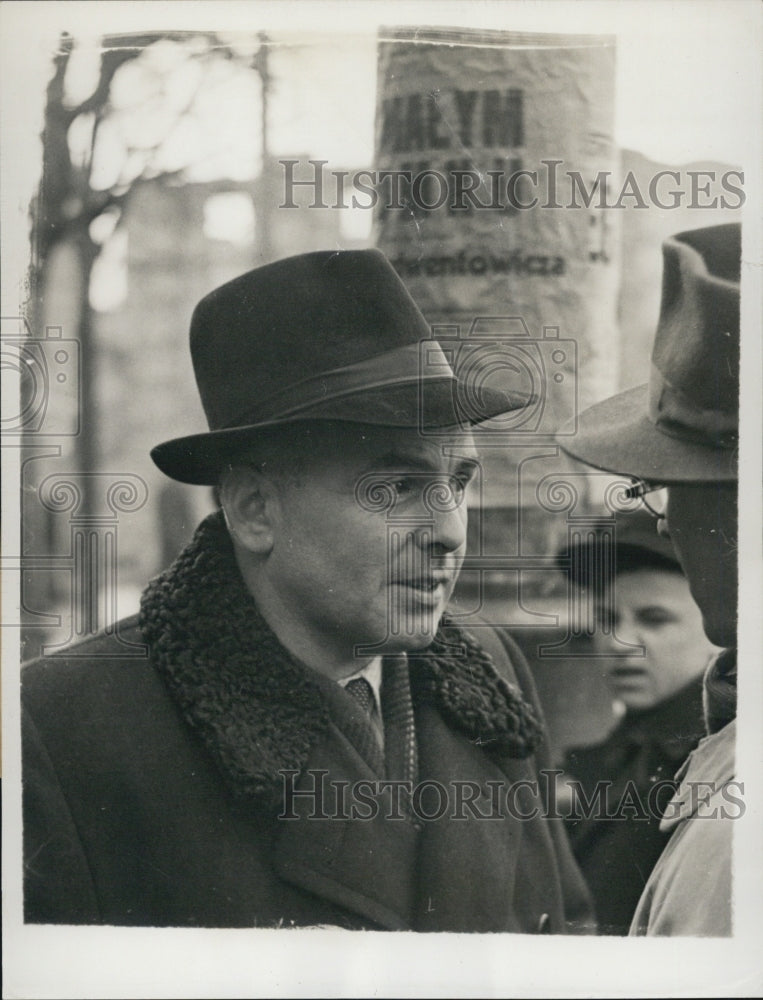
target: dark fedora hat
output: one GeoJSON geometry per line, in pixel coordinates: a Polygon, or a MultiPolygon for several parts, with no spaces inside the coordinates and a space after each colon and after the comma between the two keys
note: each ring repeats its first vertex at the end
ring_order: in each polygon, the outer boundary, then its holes
{"type": "Polygon", "coordinates": [[[210,432],[177,438],[158,445],[150,452],[155,463],[166,475],[188,484],[216,484],[222,468],[263,429],[304,420],[333,420],[400,427],[450,427],[476,423],[531,403],[529,394],[500,389],[479,382],[471,387],[458,378],[423,316],[387,259],[377,250],[315,252],[287,258],[246,273],[211,292],[196,307],[191,321],[190,344],[196,380],[210,432]]]}
{"type": "Polygon", "coordinates": [[[737,473],[740,316],[741,225],[729,224],[684,232],[668,239],[663,246],[664,259],[661,310],[652,353],[652,365],[649,383],[621,393],[583,411],[575,437],[559,438],[559,445],[573,457],[598,468],[664,484],[735,480],[737,473]]]}
{"type": "MultiPolygon", "coordinates": [[[[679,573],[683,572],[672,545],[668,539],[657,533],[655,517],[643,510],[617,515],[613,563],[615,574],[635,571],[639,569],[650,568],[679,573]]],[[[595,563],[597,549],[592,539],[566,545],[559,550],[556,557],[557,568],[576,585],[585,587],[602,584],[603,567],[595,563]]]]}

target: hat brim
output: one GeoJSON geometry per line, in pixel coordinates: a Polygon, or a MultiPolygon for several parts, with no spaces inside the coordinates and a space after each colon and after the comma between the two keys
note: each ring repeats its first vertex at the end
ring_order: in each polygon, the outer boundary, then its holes
{"type": "Polygon", "coordinates": [[[453,379],[425,386],[425,392],[415,383],[362,392],[328,400],[293,414],[234,428],[186,436],[162,443],[152,449],[151,458],[160,470],[172,479],[192,485],[216,485],[222,470],[247,443],[256,441],[258,433],[264,429],[310,420],[329,420],[401,428],[446,429],[470,427],[502,414],[531,405],[537,398],[531,394],[505,391],[487,387],[480,388],[478,396],[466,396],[453,379]]]}
{"type": "MultiPolygon", "coordinates": [[[[572,436],[558,437],[559,446],[572,457],[598,469],[663,484],[733,481],[737,478],[736,450],[713,447],[669,435],[655,425],[647,416],[648,385],[643,385],[623,392],[585,410],[577,419],[577,430],[572,436]]],[[[575,424],[573,420],[562,429],[561,434],[571,435],[575,424]]]]}

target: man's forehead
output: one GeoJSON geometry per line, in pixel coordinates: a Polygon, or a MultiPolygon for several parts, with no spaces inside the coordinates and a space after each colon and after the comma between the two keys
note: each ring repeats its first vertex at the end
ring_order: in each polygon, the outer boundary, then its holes
{"type": "Polygon", "coordinates": [[[374,428],[370,434],[365,434],[361,450],[364,454],[365,463],[382,468],[410,466],[437,469],[449,468],[462,462],[477,462],[478,455],[471,430],[460,430],[439,434],[424,434],[417,428],[374,428]]]}

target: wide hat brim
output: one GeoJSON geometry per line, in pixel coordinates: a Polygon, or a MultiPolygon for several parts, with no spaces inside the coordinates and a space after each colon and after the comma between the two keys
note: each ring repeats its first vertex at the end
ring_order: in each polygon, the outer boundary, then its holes
{"type": "Polygon", "coordinates": [[[265,420],[233,428],[212,431],[169,440],[152,449],[151,458],[161,471],[175,480],[192,485],[216,485],[221,472],[250,443],[255,444],[261,431],[303,421],[325,420],[399,428],[418,428],[423,432],[448,431],[472,427],[484,421],[532,404],[536,398],[528,393],[511,392],[483,386],[477,395],[463,393],[455,379],[444,379],[439,383],[422,386],[412,383],[345,395],[301,410],[298,415],[265,420]]]}
{"type": "Polygon", "coordinates": [[[577,419],[577,431],[572,420],[560,432],[559,444],[569,455],[597,469],[662,484],[694,483],[735,480],[737,476],[737,449],[715,447],[669,434],[655,424],[647,417],[649,385],[642,385],[618,394],[588,408],[577,419]]]}

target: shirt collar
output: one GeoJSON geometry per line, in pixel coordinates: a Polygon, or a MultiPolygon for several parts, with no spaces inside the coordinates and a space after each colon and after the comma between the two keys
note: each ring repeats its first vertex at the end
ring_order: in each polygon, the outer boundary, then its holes
{"type": "Polygon", "coordinates": [[[382,660],[380,656],[375,658],[363,667],[352,674],[338,681],[343,688],[352,680],[360,678],[364,678],[370,685],[374,696],[374,700],[377,711],[381,714],[381,702],[382,660]]]}

